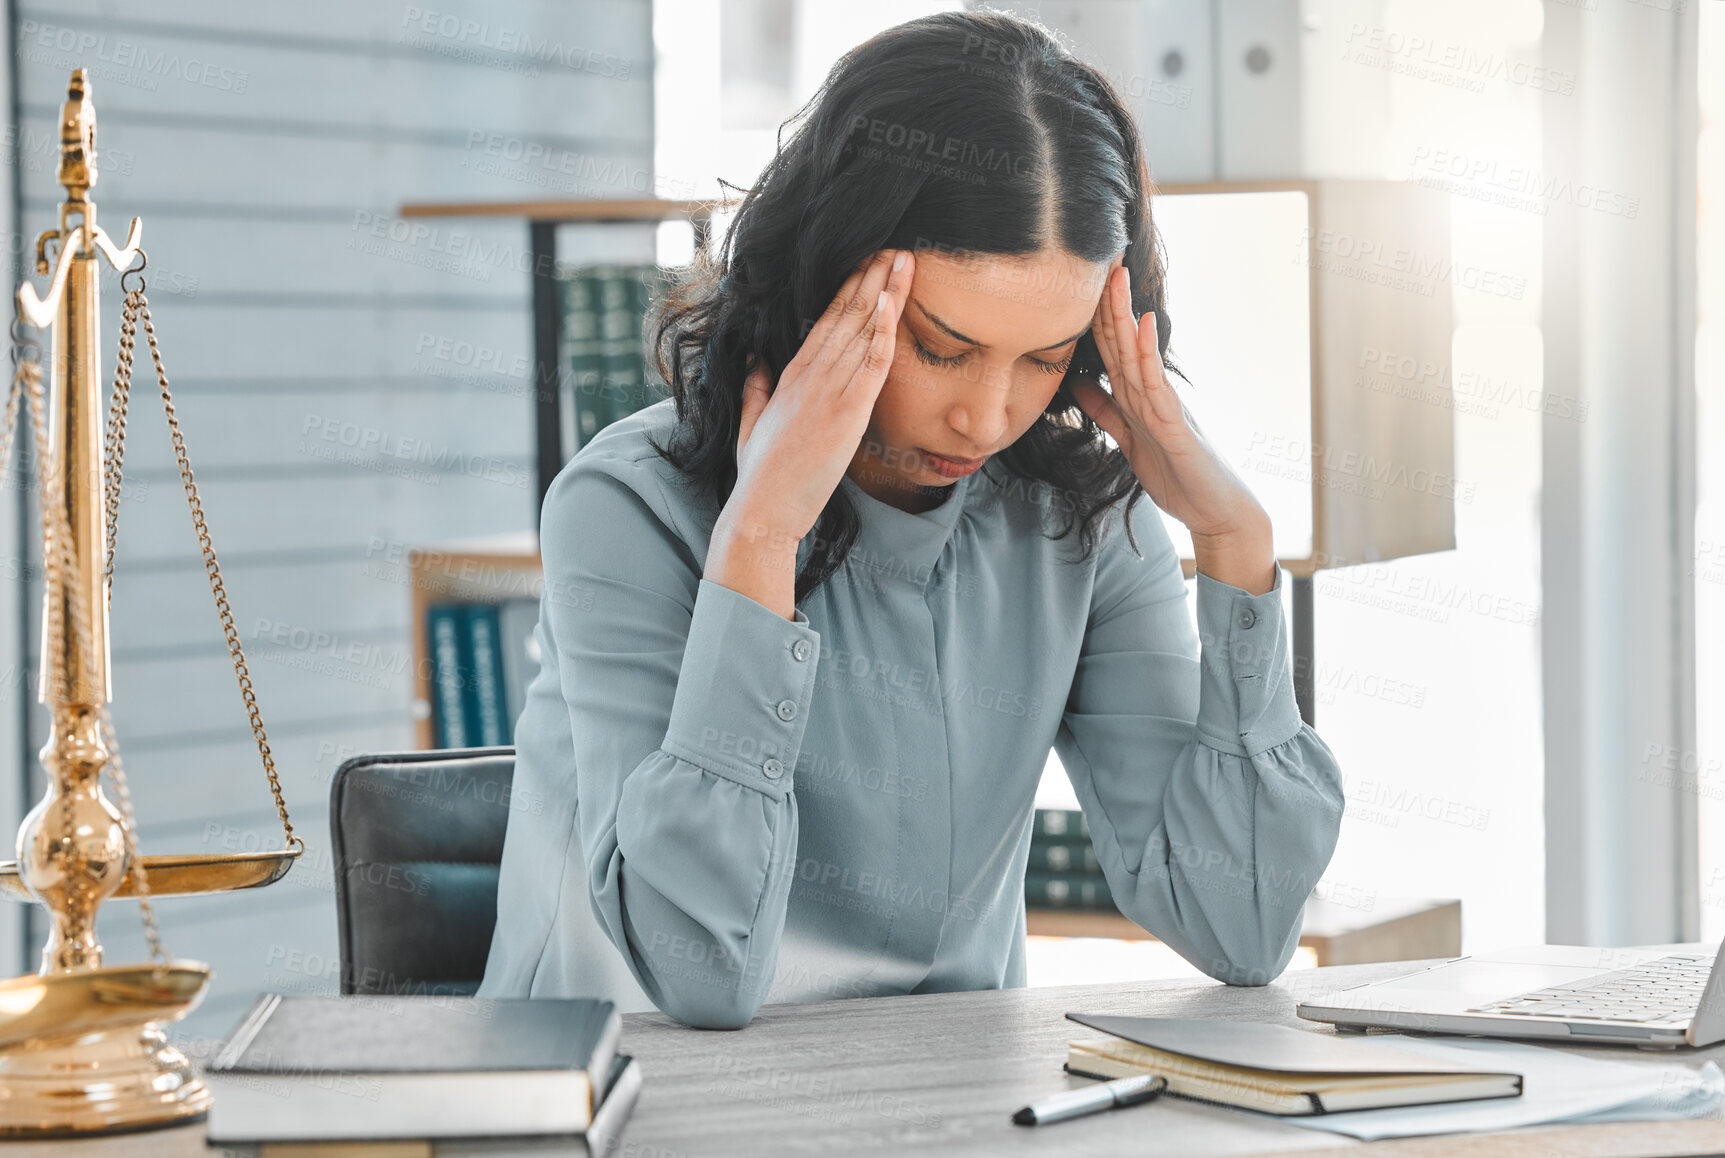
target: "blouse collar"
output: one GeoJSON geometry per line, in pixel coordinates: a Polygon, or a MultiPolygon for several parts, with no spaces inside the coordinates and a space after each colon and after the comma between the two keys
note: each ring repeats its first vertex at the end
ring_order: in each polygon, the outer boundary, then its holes
{"type": "Polygon", "coordinates": [[[839,484],[849,495],[859,514],[860,530],[847,558],[847,564],[876,577],[903,579],[926,588],[936,564],[952,534],[966,500],[972,479],[980,472],[974,472],[952,483],[942,504],[920,513],[907,512],[869,495],[846,473],[839,484]]]}

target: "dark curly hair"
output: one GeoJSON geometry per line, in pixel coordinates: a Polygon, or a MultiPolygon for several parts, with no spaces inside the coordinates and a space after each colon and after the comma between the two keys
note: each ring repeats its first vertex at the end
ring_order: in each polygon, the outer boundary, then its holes
{"type": "MultiPolygon", "coordinates": [[[[850,272],[879,249],[935,247],[954,255],[1022,255],[1056,247],[1084,261],[1107,262],[1123,249],[1131,281],[1133,315],[1154,312],[1164,364],[1171,327],[1164,309],[1164,257],[1150,217],[1151,184],[1142,145],[1128,109],[1107,79],[1036,24],[994,11],[938,13],[889,28],[845,53],[807,104],[781,128],[775,156],[745,197],[716,257],[700,256],[660,302],[648,326],[654,368],[672,392],[680,437],[670,446],[652,445],[721,508],[734,487],[743,382],[759,354],[775,381],[850,272]]],[[[987,464],[1052,487],[1066,516],[1054,540],[1078,528],[1084,558],[1094,550],[1100,519],[1124,497],[1127,513],[1145,494],[1124,455],[1076,404],[1071,386],[1104,373],[1093,335],[1085,334],[1043,416],[987,464]]],[[[816,520],[814,546],[795,581],[798,604],[835,572],[856,540],[860,516],[840,487],[816,520]]]]}

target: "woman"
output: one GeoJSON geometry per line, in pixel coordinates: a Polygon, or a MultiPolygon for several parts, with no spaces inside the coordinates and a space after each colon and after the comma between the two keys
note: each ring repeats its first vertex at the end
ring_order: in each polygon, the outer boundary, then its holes
{"type": "Polygon", "coordinates": [[[1343,802],[1336,760],[1295,709],[1271,528],[1263,509],[1196,431],[1163,373],[1169,327],[1145,161],[1131,119],[1110,84],[1035,26],[999,14],[963,12],[910,21],[861,44],[840,61],[742,207],[716,264],[693,277],[658,320],[657,364],[674,395],[604,429],[559,474],[545,499],[540,539],[547,580],[537,635],[543,663],[517,727],[518,768],[483,996],[601,996],[703,1027],[742,1027],[763,1003],[1025,985],[1024,879],[1036,787],[1052,745],[1071,779],[1117,905],[1209,975],[1233,984],[1265,984],[1288,963],[1305,900],[1333,853],[1343,802]],[[1177,553],[1145,494],[1192,530],[1198,570],[1195,633],[1177,553]]]}

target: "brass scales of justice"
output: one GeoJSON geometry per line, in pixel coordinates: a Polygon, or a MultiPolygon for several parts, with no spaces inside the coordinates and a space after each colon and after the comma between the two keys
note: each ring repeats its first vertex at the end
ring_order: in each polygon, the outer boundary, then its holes
{"type": "Polygon", "coordinates": [[[159,1025],[185,1016],[201,1001],[210,979],[209,965],[167,956],[149,904],[152,896],[202,894],[266,885],[283,877],[305,846],[293,832],[191,471],[143,289],[140,219],[134,217],[123,249],[98,226],[90,191],[97,179],[96,125],[86,69],[72,72],[61,120],[61,151],[57,180],[66,190],[57,228],[39,235],[35,272],[49,274],[48,246],[59,243],[45,297],[27,280],[16,294],[21,320],[52,333],[51,388],[44,402],[40,367],[14,324],[16,369],[0,435],[0,467],[7,463],[21,403],[27,403],[34,432],[44,587],[38,699],[51,709],[50,735],[40,754],[47,790],[19,827],[16,861],[0,862],[0,895],[44,903],[51,921],[38,973],[0,981],[0,1138],[90,1135],[170,1125],[203,1117],[212,1097],[183,1052],[170,1044],[159,1025]],[[134,339],[140,319],[157,375],[173,447],[238,682],[283,830],[285,848],[261,853],[140,856],[124,773],[110,719],[108,617],[134,339]],[[95,926],[98,907],[111,896],[137,898],[151,956],[145,965],[104,965],[95,926]],[[104,428],[98,316],[99,256],[120,272],[125,301],[114,388],[104,428]],[[118,810],[103,793],[104,774],[117,789],[118,810]]]}

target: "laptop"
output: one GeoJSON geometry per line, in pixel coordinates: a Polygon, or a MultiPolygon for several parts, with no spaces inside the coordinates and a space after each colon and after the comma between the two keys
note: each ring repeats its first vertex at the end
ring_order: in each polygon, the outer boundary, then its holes
{"type": "Polygon", "coordinates": [[[1393,979],[1365,984],[1297,1003],[1296,1012],[1305,1019],[1335,1023],[1338,1032],[1364,1032],[1369,1026],[1421,1032],[1630,1044],[1648,1048],[1703,1046],[1725,1039],[1725,943],[1715,949],[1693,945],[1616,948],[1540,946],[1460,958],[1393,979]]]}

